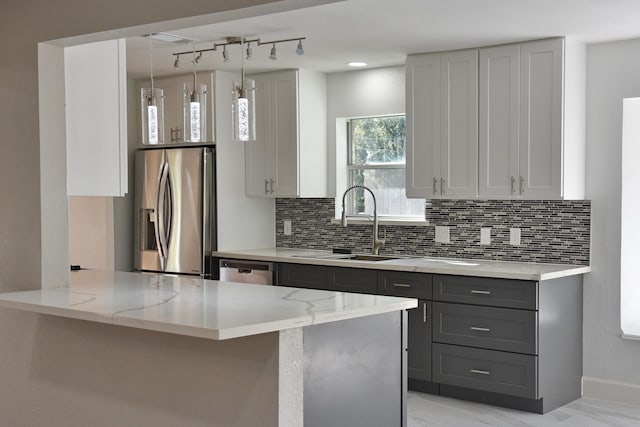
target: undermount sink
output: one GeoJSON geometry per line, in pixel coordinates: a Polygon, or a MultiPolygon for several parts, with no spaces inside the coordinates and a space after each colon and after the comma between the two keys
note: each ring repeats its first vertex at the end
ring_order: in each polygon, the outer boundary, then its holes
{"type": "Polygon", "coordinates": [[[399,259],[408,257],[389,255],[358,254],[302,254],[298,255],[296,254],[291,257],[308,258],[318,259],[333,260],[331,259],[340,260],[367,261],[382,261],[399,259]]]}
{"type": "Polygon", "coordinates": [[[402,257],[385,255],[362,254],[357,254],[355,255],[350,255],[345,259],[364,261],[380,261],[400,259],[402,257]]]}

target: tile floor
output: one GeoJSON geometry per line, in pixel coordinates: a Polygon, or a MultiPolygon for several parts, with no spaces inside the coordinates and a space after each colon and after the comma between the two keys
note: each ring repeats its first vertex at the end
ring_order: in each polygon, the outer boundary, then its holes
{"type": "Polygon", "coordinates": [[[640,427],[640,406],[629,405],[592,399],[582,398],[568,404],[544,415],[535,414],[433,395],[414,392],[408,392],[408,427],[512,427],[539,427],[640,427]]]}

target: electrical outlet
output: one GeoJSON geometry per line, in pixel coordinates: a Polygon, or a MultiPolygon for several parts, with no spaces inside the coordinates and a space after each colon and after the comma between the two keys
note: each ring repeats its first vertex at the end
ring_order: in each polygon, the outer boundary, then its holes
{"type": "Polygon", "coordinates": [[[448,226],[435,226],[435,242],[440,243],[450,243],[450,231],[448,226]]]}
{"type": "Polygon", "coordinates": [[[482,227],[480,231],[480,244],[483,245],[490,245],[491,243],[491,228],[489,227],[482,227]]]}
{"type": "Polygon", "coordinates": [[[291,235],[292,233],[292,224],[291,220],[284,220],[284,235],[291,235]]]}
{"type": "Polygon", "coordinates": [[[509,244],[512,245],[520,245],[521,243],[521,229],[519,228],[510,228],[510,240],[509,244]]]}

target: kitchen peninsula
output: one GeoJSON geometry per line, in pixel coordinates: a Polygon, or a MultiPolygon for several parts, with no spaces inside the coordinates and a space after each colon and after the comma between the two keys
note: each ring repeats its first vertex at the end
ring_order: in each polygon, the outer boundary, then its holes
{"type": "Polygon", "coordinates": [[[293,426],[360,425],[377,426],[406,425],[406,310],[418,306],[415,299],[212,281],[194,277],[89,270],[71,273],[71,287],[0,294],[0,306],[10,308],[57,316],[211,340],[211,363],[216,363],[219,375],[209,378],[211,394],[202,399],[220,409],[220,420],[212,420],[211,425],[256,426],[293,426]]]}

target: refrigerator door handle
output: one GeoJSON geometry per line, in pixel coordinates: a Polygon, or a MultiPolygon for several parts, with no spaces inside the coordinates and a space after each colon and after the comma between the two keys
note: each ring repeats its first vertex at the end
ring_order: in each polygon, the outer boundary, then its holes
{"type": "Polygon", "coordinates": [[[165,268],[167,256],[166,227],[165,211],[168,179],[168,164],[164,163],[161,168],[157,196],[157,206],[156,210],[157,214],[156,223],[156,239],[159,253],[161,260],[161,269],[164,270],[165,268]]]}

